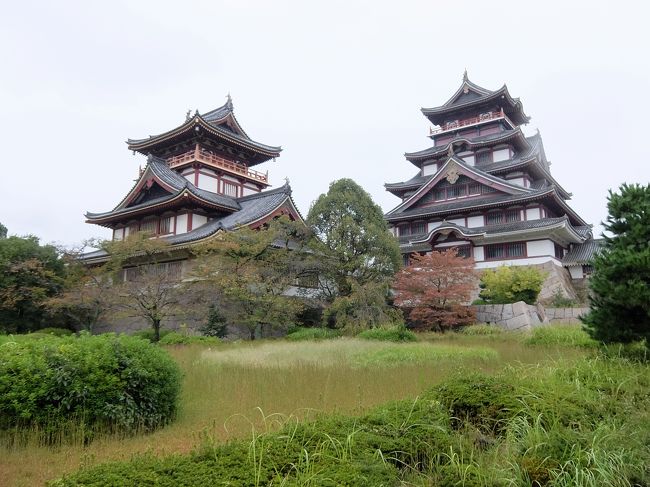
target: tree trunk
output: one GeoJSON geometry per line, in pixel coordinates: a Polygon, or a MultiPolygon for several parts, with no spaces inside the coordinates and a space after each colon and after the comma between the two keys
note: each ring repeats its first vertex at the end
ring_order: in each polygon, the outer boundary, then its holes
{"type": "Polygon", "coordinates": [[[154,342],[156,342],[157,343],[160,339],[160,319],[155,319],[157,320],[153,320],[152,324],[154,331],[154,342]]]}

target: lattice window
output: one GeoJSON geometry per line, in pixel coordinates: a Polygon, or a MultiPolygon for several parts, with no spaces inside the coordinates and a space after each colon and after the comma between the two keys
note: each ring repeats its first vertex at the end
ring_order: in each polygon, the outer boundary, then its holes
{"type": "Polygon", "coordinates": [[[490,151],[481,151],[483,152],[478,152],[476,155],[476,164],[484,164],[492,162],[492,152],[490,151]]]}
{"type": "Polygon", "coordinates": [[[143,232],[152,234],[156,234],[157,232],[157,226],[158,220],[156,219],[152,219],[150,220],[146,220],[141,222],[140,225],[140,231],[143,232]]]}
{"type": "Polygon", "coordinates": [[[471,183],[468,185],[468,189],[469,195],[477,195],[481,194],[481,186],[483,186],[479,183],[473,182],[475,183],[471,183]]]}
{"type": "Polygon", "coordinates": [[[426,222],[416,222],[411,225],[411,234],[414,235],[418,235],[425,234],[426,232],[426,222]]]}
{"type": "Polygon", "coordinates": [[[505,221],[508,222],[513,222],[520,221],[521,219],[521,211],[518,209],[512,209],[514,210],[509,210],[505,212],[505,221]]]}
{"type": "Polygon", "coordinates": [[[494,212],[492,213],[488,213],[485,217],[485,224],[487,225],[491,225],[503,223],[504,219],[504,217],[503,213],[499,212],[494,212]]]}
{"type": "Polygon", "coordinates": [[[515,243],[497,244],[486,245],[484,249],[486,260],[491,260],[509,258],[526,257],[526,242],[513,242],[515,243]]]}
{"type": "Polygon", "coordinates": [[[223,190],[223,194],[227,196],[236,197],[238,196],[238,185],[235,184],[230,182],[224,181],[222,183],[223,190]]]}
{"type": "Polygon", "coordinates": [[[165,235],[173,232],[173,217],[165,217],[160,219],[159,233],[162,235],[165,235]]]}

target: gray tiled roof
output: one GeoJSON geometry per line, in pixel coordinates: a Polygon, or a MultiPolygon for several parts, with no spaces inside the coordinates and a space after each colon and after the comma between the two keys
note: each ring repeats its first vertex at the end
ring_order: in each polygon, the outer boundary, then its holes
{"type": "MultiPolygon", "coordinates": [[[[564,216],[563,217],[521,221],[477,227],[467,227],[448,222],[443,222],[439,227],[455,227],[465,235],[469,236],[490,235],[551,227],[564,222],[570,224],[568,217],[564,216]]],[[[425,238],[429,234],[423,234],[419,236],[400,237],[400,242],[406,243],[409,242],[420,243],[421,239],[425,238]]]]}
{"type": "Polygon", "coordinates": [[[237,200],[241,209],[229,215],[216,219],[212,220],[197,228],[189,232],[165,238],[170,244],[175,245],[196,241],[207,237],[215,233],[219,230],[232,230],[240,226],[252,223],[269,214],[281,205],[291,194],[291,190],[290,185],[286,184],[279,188],[244,197],[237,200]]]}
{"type": "Polygon", "coordinates": [[[106,212],[96,213],[87,212],[86,217],[90,219],[104,218],[110,216],[116,216],[159,204],[175,198],[183,191],[187,190],[199,198],[224,208],[232,210],[239,210],[240,206],[234,198],[204,190],[195,186],[178,173],[170,169],[164,159],[149,155],[146,168],[138,182],[145,174],[148,169],[162,181],[174,189],[173,193],[140,204],[128,207],[123,207],[125,200],[122,200],[114,210],[106,212]]]}
{"type": "Polygon", "coordinates": [[[283,148],[276,146],[272,146],[253,141],[239,124],[234,115],[232,103],[230,99],[223,106],[202,114],[197,113],[179,126],[166,132],[141,139],[128,139],[127,143],[130,149],[145,153],[159,142],[192,131],[198,126],[202,126],[206,132],[215,134],[241,147],[250,149],[265,156],[255,162],[257,164],[273,157],[278,157],[283,148]],[[236,126],[236,130],[220,122],[230,115],[236,126]]]}
{"type": "Polygon", "coordinates": [[[551,194],[555,188],[550,187],[526,193],[514,195],[497,196],[493,196],[477,198],[466,198],[449,203],[437,204],[427,207],[410,209],[393,214],[386,214],[385,218],[390,221],[405,219],[411,217],[450,214],[448,213],[459,211],[466,211],[476,208],[499,206],[538,199],[551,194]]]}
{"type": "Polygon", "coordinates": [[[527,144],[527,140],[523,135],[520,128],[482,136],[475,137],[457,136],[448,143],[443,145],[430,147],[423,150],[407,153],[404,154],[407,160],[416,159],[424,159],[428,157],[433,157],[447,152],[450,144],[461,142],[461,141],[466,142],[471,146],[479,146],[507,140],[516,137],[520,137],[527,144]]]}
{"type": "MultiPolygon", "coordinates": [[[[238,200],[241,209],[229,215],[209,221],[203,225],[189,232],[162,238],[171,245],[179,245],[186,244],[207,238],[220,230],[233,230],[240,226],[250,224],[268,215],[281,206],[290,197],[292,192],[289,184],[281,187],[240,198],[238,200]]],[[[100,259],[109,255],[103,249],[82,255],[84,260],[100,259]]]]}
{"type": "Polygon", "coordinates": [[[565,266],[572,266],[590,264],[597,253],[601,251],[605,243],[605,239],[590,239],[581,244],[574,245],[572,249],[566,254],[562,260],[562,264],[565,266]]]}
{"type": "Polygon", "coordinates": [[[506,102],[510,107],[503,107],[509,112],[515,123],[527,123],[530,118],[524,114],[522,104],[519,98],[514,98],[509,94],[506,84],[497,90],[488,90],[470,81],[465,74],[463,78],[463,82],[460,87],[445,104],[437,107],[421,109],[422,113],[430,119],[433,123],[437,123],[440,115],[456,111],[468,109],[475,105],[481,104],[485,102],[493,102],[499,98],[501,103],[506,102]],[[468,93],[464,94],[465,88],[468,88],[468,93]],[[476,91],[476,95],[469,94],[476,91]]]}

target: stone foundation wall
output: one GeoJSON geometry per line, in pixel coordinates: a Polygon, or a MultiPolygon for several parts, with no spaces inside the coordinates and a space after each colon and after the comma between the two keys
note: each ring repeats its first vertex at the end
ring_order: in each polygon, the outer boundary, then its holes
{"type": "Polygon", "coordinates": [[[579,317],[585,314],[589,311],[589,308],[545,308],[545,312],[549,323],[567,323],[574,324],[581,323],[579,317]]]}
{"type": "Polygon", "coordinates": [[[516,303],[497,305],[479,305],[471,306],[476,310],[477,322],[482,323],[493,324],[507,330],[528,330],[539,325],[554,323],[570,323],[568,324],[580,323],[579,317],[589,311],[588,308],[546,308],[540,304],[533,306],[520,301],[516,303]]]}

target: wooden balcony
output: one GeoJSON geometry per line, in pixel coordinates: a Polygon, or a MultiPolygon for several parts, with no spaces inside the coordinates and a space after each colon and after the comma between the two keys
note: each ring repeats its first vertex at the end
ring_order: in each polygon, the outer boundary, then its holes
{"type": "Polygon", "coordinates": [[[461,128],[479,124],[498,119],[506,119],[514,128],[514,125],[508,118],[503,111],[503,108],[499,111],[483,113],[478,116],[460,120],[453,121],[445,124],[435,129],[431,128],[429,129],[430,135],[435,135],[449,131],[456,130],[461,128]]]}
{"type": "Polygon", "coordinates": [[[199,162],[208,166],[225,171],[232,174],[242,176],[254,181],[268,185],[268,171],[264,173],[249,169],[246,165],[240,164],[216,155],[201,148],[197,145],[194,150],[166,159],[170,168],[175,168],[195,162],[199,162]]]}

